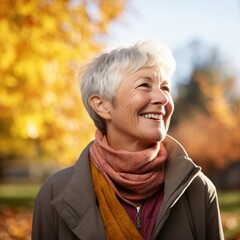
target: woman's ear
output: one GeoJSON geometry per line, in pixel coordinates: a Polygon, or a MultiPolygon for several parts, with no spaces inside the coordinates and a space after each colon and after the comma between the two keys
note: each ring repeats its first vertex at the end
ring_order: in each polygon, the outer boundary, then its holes
{"type": "Polygon", "coordinates": [[[89,97],[88,101],[91,106],[99,116],[106,120],[112,119],[111,118],[111,113],[112,105],[109,100],[108,100],[101,96],[97,95],[93,95],[89,97]]]}

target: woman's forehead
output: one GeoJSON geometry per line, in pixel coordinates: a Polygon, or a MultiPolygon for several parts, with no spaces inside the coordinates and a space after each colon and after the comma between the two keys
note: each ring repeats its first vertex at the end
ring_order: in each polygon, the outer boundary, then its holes
{"type": "Polygon", "coordinates": [[[138,80],[138,79],[145,78],[153,81],[157,80],[164,81],[169,81],[169,79],[166,73],[163,68],[155,67],[143,67],[145,68],[141,68],[129,74],[126,74],[124,78],[123,76],[122,82],[125,81],[132,81],[134,82],[138,80]]]}

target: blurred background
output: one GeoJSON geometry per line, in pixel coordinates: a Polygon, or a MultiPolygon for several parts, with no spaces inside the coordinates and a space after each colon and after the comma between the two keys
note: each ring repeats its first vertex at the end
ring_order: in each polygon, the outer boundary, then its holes
{"type": "Polygon", "coordinates": [[[140,38],[154,38],[171,48],[177,63],[177,70],[172,80],[175,109],[169,133],[179,140],[196,163],[201,166],[205,174],[214,182],[218,191],[223,225],[226,240],[240,240],[240,61],[240,0],[206,0],[198,1],[182,0],[52,0],[1,0],[0,5],[0,239],[30,239],[33,203],[37,192],[42,183],[50,174],[75,162],[83,148],[94,138],[95,128],[83,107],[76,76],[87,62],[103,50],[133,42],[140,38]]]}

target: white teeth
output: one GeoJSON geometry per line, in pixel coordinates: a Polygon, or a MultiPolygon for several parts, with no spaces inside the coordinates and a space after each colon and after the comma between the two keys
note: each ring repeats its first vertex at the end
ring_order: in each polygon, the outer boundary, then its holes
{"type": "Polygon", "coordinates": [[[163,119],[163,115],[155,114],[143,114],[142,116],[145,118],[149,119],[153,119],[162,120],[163,119]]]}

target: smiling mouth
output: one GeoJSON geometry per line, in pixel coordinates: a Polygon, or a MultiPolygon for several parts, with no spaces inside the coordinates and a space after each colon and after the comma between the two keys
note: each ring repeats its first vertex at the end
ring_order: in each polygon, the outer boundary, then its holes
{"type": "Polygon", "coordinates": [[[141,114],[141,116],[147,119],[162,120],[163,120],[163,115],[159,114],[141,114]]]}

